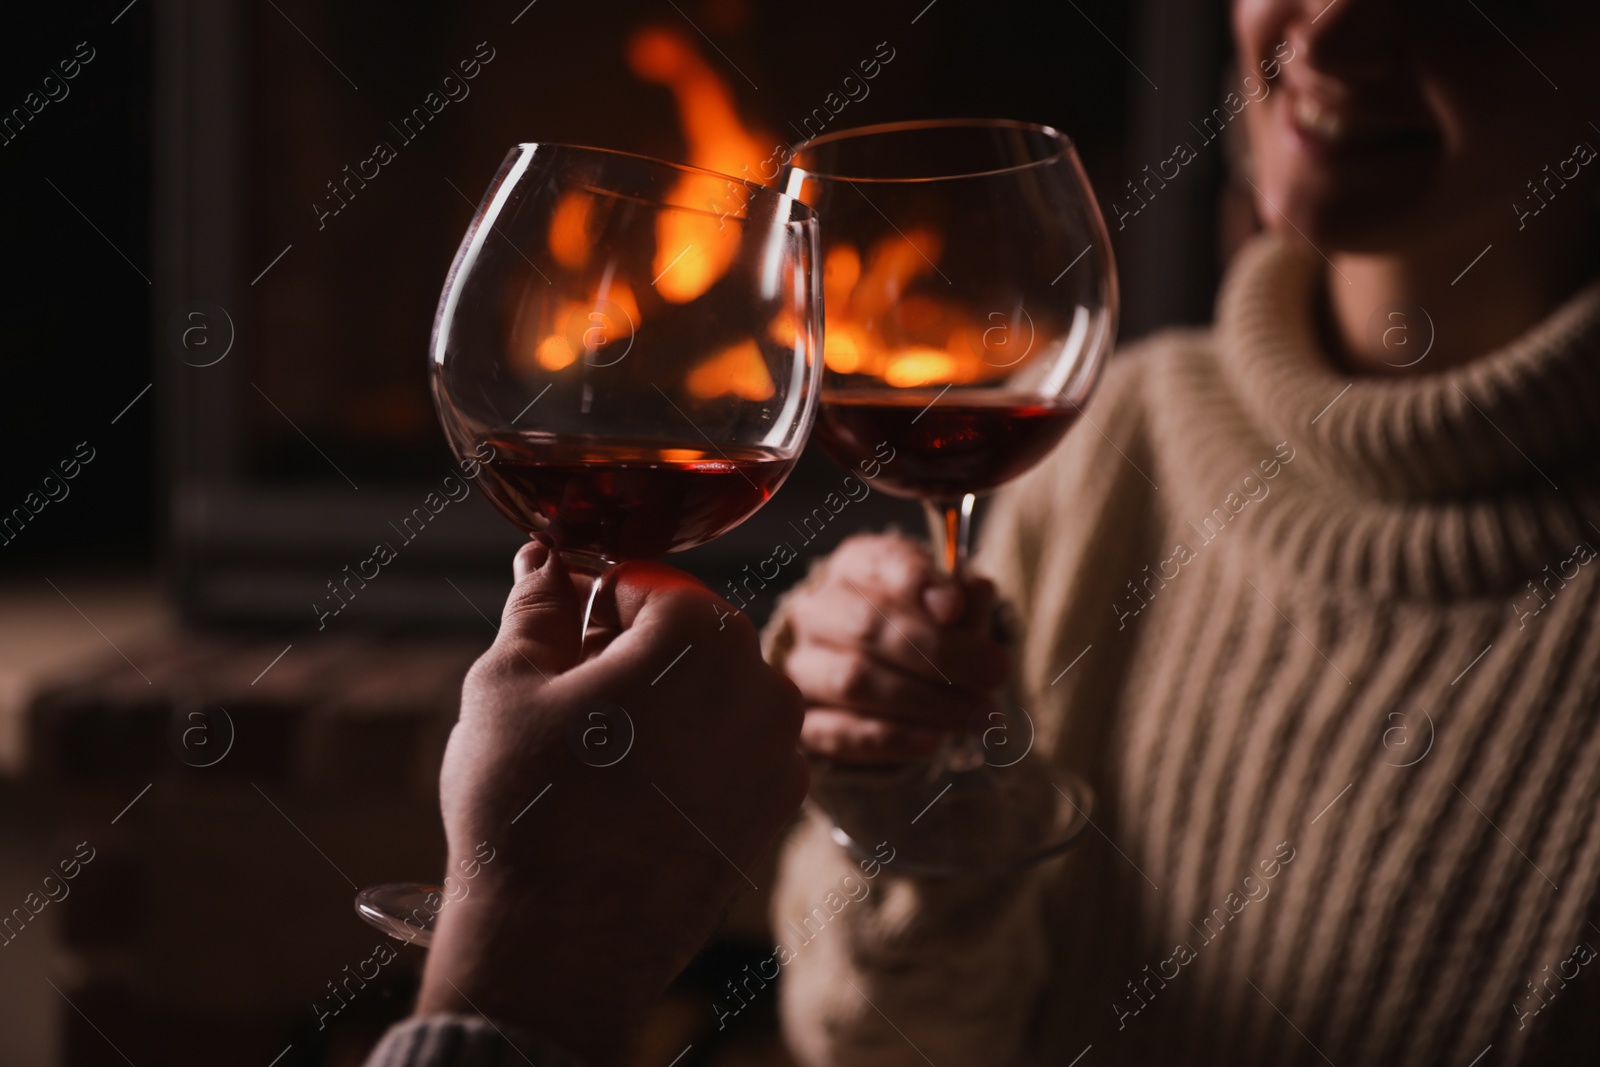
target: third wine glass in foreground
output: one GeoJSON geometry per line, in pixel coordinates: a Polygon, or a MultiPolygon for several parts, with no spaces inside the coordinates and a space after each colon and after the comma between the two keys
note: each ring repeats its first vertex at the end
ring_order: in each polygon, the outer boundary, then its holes
{"type": "MultiPolygon", "coordinates": [[[[818,209],[823,219],[826,372],[816,436],[831,456],[849,465],[872,458],[884,443],[893,451],[874,484],[892,494],[921,500],[927,509],[939,560],[948,572],[965,568],[974,500],[1041,462],[1079,417],[1114,340],[1117,312],[1115,269],[1104,223],[1071,141],[1049,127],[1007,121],[956,120],[904,123],[842,131],[807,142],[797,150],[782,180],[787,193],[818,209]]],[[[1014,708],[1009,727],[979,723],[897,791],[880,789],[836,807],[837,836],[851,843],[895,842],[900,865],[945,872],[1013,867],[1058,852],[1081,830],[1089,800],[1081,781],[1056,779],[1062,809],[1051,817],[999,829],[983,821],[1007,809],[1001,799],[1024,775],[1015,768],[1032,739],[1031,723],[1014,708]]]]}

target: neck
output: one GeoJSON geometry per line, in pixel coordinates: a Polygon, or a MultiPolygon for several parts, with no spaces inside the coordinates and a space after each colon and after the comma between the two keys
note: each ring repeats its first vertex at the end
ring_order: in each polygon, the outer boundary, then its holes
{"type": "Polygon", "coordinates": [[[1470,228],[1474,236],[1442,246],[1380,254],[1335,254],[1324,281],[1326,328],[1333,349],[1345,369],[1359,375],[1391,377],[1437,373],[1464,364],[1514,341],[1544,318],[1595,273],[1591,243],[1576,236],[1593,230],[1588,219],[1548,218],[1517,232],[1516,227],[1470,228]]]}

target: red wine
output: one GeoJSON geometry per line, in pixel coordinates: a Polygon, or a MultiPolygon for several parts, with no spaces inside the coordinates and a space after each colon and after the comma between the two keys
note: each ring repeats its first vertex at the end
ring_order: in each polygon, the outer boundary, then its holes
{"type": "Polygon", "coordinates": [[[766,449],[728,447],[721,453],[650,442],[627,442],[508,435],[484,437],[496,456],[484,465],[478,484],[493,504],[523,531],[549,534],[559,549],[616,561],[653,558],[706,543],[741,523],[766,502],[786,477],[795,462],[766,449]]]}
{"type": "Polygon", "coordinates": [[[961,395],[953,390],[941,396],[937,390],[893,390],[823,391],[816,434],[825,451],[849,467],[874,456],[874,449],[885,441],[896,451],[893,460],[883,463],[874,485],[893,495],[923,499],[950,499],[995,488],[1034,466],[1055,446],[1077,417],[1077,408],[1051,406],[1029,398],[1000,395],[961,395]]]}

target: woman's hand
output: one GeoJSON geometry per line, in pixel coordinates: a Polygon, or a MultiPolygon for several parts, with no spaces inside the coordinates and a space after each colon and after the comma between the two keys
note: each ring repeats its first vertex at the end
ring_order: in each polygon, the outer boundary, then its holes
{"type": "Polygon", "coordinates": [[[823,582],[797,592],[788,604],[795,639],[784,669],[801,690],[806,708],[801,744],[811,754],[861,766],[908,763],[930,755],[950,732],[970,727],[1008,675],[1009,655],[990,633],[996,593],[991,582],[975,576],[959,581],[939,572],[925,547],[896,535],[860,535],[847,539],[827,561],[823,582]]]}
{"type": "Polygon", "coordinates": [[[752,625],[692,578],[662,564],[629,564],[615,571],[613,591],[596,610],[613,624],[589,640],[601,650],[578,663],[579,600],[558,557],[538,542],[523,547],[497,641],[470,671],[440,777],[450,868],[466,892],[440,913],[417,1011],[485,1011],[599,1064],[618,1058],[634,1026],[709,935],[722,912],[805,796],[809,772],[796,744],[802,709],[796,688],[763,661],[752,625]]]}

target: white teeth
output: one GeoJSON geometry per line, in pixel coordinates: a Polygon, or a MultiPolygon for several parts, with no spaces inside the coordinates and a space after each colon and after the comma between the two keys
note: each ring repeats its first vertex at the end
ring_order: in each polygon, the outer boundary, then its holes
{"type": "Polygon", "coordinates": [[[1310,97],[1300,96],[1295,98],[1294,115],[1298,123],[1308,130],[1330,141],[1340,141],[1346,134],[1346,123],[1343,116],[1323,108],[1310,97]]]}

